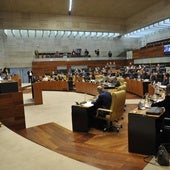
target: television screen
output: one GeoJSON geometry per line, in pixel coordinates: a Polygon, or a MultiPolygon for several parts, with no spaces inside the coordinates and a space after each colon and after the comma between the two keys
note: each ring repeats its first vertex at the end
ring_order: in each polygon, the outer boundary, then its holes
{"type": "Polygon", "coordinates": [[[167,55],[165,54],[169,55],[168,54],[170,55],[170,44],[166,44],[168,45],[164,45],[164,54],[167,55]]]}

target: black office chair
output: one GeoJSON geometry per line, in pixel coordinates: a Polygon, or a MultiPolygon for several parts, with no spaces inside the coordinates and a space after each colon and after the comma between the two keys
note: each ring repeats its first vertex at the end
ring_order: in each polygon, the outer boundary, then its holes
{"type": "Polygon", "coordinates": [[[170,143],[170,117],[167,117],[163,118],[161,133],[161,138],[163,143],[170,143]]]}

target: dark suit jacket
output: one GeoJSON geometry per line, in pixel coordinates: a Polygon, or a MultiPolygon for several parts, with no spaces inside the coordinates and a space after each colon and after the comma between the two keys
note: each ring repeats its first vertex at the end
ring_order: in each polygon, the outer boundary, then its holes
{"type": "Polygon", "coordinates": [[[165,109],[165,113],[163,114],[164,118],[166,115],[166,117],[170,117],[170,96],[166,96],[164,100],[156,103],[154,103],[150,106],[154,107],[155,106],[160,107],[164,107],[165,109]]]}
{"type": "Polygon", "coordinates": [[[96,101],[92,102],[93,103],[95,108],[98,109],[96,108],[101,108],[110,109],[111,104],[112,100],[112,97],[110,93],[106,91],[103,91],[98,97],[96,101]]]}

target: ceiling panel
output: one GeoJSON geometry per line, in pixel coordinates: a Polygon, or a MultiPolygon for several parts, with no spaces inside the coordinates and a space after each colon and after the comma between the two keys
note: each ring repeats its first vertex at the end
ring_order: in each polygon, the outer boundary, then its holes
{"type": "MultiPolygon", "coordinates": [[[[160,1],[158,0],[118,0],[120,1],[114,0],[73,0],[73,4],[72,15],[75,16],[93,17],[114,18],[121,18],[125,19],[147,8],[160,1]]],[[[0,11],[13,12],[21,12],[40,13],[44,13],[62,15],[68,15],[69,1],[70,0],[5,0],[1,0],[0,3],[0,11]]]]}
{"type": "Polygon", "coordinates": [[[157,2],[159,2],[159,0],[140,0],[142,1],[136,0],[118,0],[120,1],[114,0],[85,0],[87,1],[81,0],[73,0],[73,4],[72,15],[75,16],[86,16],[93,17],[120,18],[125,19],[151,6],[157,2]]]}
{"type": "Polygon", "coordinates": [[[0,1],[0,11],[7,12],[17,12],[34,13],[44,13],[53,14],[62,15],[66,15],[68,14],[69,2],[68,0],[3,0],[5,1],[0,1]]]}
{"type": "MultiPolygon", "coordinates": [[[[57,20],[53,20],[54,16],[56,18],[57,15],[62,16],[68,16],[69,0],[0,0],[0,12],[10,12],[9,16],[11,16],[11,12],[15,12],[22,13],[22,16],[26,16],[30,13],[42,14],[53,14],[51,20],[55,22],[56,32],[59,24],[64,25],[62,21],[68,21],[66,29],[67,30],[69,24],[74,26],[78,30],[82,31],[85,28],[86,31],[90,30],[97,31],[99,26],[102,32],[107,32],[106,30],[113,32],[121,32],[119,33],[125,32],[124,26],[128,27],[129,30],[134,30],[133,35],[137,33],[141,35],[141,29],[139,28],[145,27],[151,24],[161,21],[161,19],[165,19],[165,15],[169,20],[167,10],[164,14],[163,8],[164,10],[168,3],[169,5],[169,0],[118,0],[120,1],[114,0],[72,0],[71,20],[66,20],[62,19],[66,17],[64,17],[57,20]],[[153,7],[155,12],[160,9],[159,13],[160,13],[159,18],[154,11],[152,15],[151,11],[150,11],[153,7]],[[76,20],[76,17],[81,19],[85,22],[82,22],[79,27],[79,20],[76,20]],[[150,14],[151,12],[152,17],[145,16],[146,10],[150,14]],[[160,2],[163,3],[161,7],[159,6],[160,2]],[[110,19],[104,22],[106,18],[110,19]],[[81,24],[85,27],[82,29],[81,24]],[[142,20],[140,19],[142,15],[142,20]],[[104,25],[106,27],[101,27],[104,25]],[[132,17],[132,21],[130,20],[132,17]],[[143,22],[141,21],[146,20],[143,22]],[[71,21],[72,23],[68,22],[71,21]]],[[[0,21],[4,21],[0,24],[4,26],[7,22],[6,18],[0,17],[0,21]]],[[[14,28],[11,17],[7,16],[8,21],[12,26],[14,28]]],[[[159,24],[159,28],[164,28],[165,23],[161,23],[161,27],[159,24]]],[[[40,20],[40,26],[36,28],[41,27],[42,21],[42,17],[40,20]]],[[[39,20],[36,20],[36,24],[39,24],[39,20]]],[[[158,28],[158,26],[154,26],[154,30],[158,28]]],[[[44,25],[48,25],[44,20],[44,25]]],[[[169,23],[167,24],[166,25],[169,29],[169,23]]],[[[28,27],[34,29],[36,27],[28,27]]],[[[2,15],[6,15],[6,13],[2,15]]],[[[49,22],[51,25],[54,26],[49,22]]],[[[43,15],[41,16],[47,16],[43,15]]]]}

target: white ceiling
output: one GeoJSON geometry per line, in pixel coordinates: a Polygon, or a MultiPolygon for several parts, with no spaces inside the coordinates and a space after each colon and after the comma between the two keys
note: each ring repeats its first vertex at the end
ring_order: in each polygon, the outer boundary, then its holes
{"type": "MultiPolygon", "coordinates": [[[[165,5],[169,5],[169,0],[118,0],[120,1],[114,0],[72,0],[72,6],[71,17],[97,18],[116,20],[119,21],[119,20],[124,21],[128,28],[128,21],[132,21],[134,17],[140,16],[141,13],[151,9],[161,2],[165,3],[165,5]]],[[[0,12],[3,13],[3,12],[10,13],[26,13],[43,14],[47,14],[63,16],[68,16],[69,0],[5,0],[1,0],[0,3],[0,12]]],[[[164,11],[161,10],[162,14],[158,16],[158,15],[153,18],[151,24],[158,22],[164,18],[165,19],[167,18],[163,14],[164,11]]],[[[143,30],[141,28],[149,26],[150,25],[140,25],[140,28],[138,28],[138,32],[143,30]]],[[[147,20],[147,16],[143,19],[147,20]]],[[[134,30],[131,31],[135,34],[134,30]]],[[[139,17],[139,21],[140,19],[142,24],[142,21],[139,17]]],[[[169,23],[168,26],[169,28],[169,23]]]]}

